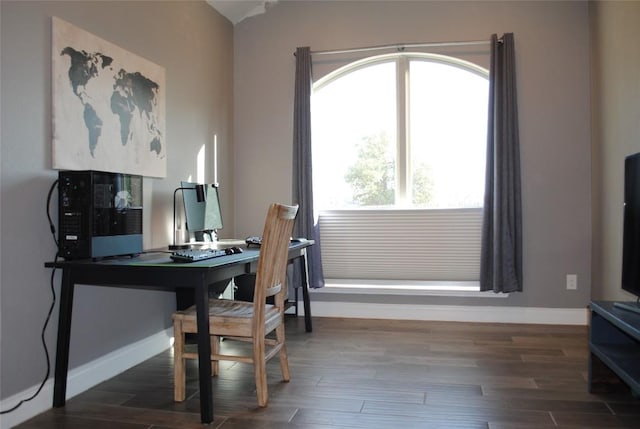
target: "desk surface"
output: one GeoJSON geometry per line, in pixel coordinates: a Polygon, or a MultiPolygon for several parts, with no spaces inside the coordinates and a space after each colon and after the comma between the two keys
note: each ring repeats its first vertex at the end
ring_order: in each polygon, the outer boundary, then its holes
{"type": "MultiPolygon", "coordinates": [[[[249,247],[241,240],[222,240],[217,242],[205,243],[192,243],[193,249],[204,248],[214,248],[222,249],[233,246],[241,247],[244,252],[235,254],[221,256],[194,262],[183,263],[174,261],[170,259],[172,251],[164,249],[156,249],[146,250],[140,254],[129,256],[119,256],[96,259],[65,260],[45,263],[45,267],[51,268],[55,267],[62,268],[72,266],[76,268],[89,267],[94,268],[102,266],[115,267],[141,267],[150,266],[169,269],[178,268],[216,268],[231,264],[251,263],[259,259],[259,247],[249,247]]],[[[314,244],[314,240],[303,240],[301,241],[292,241],[289,248],[289,252],[295,252],[314,244]]]]}
{"type": "Polygon", "coordinates": [[[123,256],[93,260],[73,260],[58,262],[56,265],[60,266],[71,265],[79,267],[86,266],[98,266],[103,265],[112,267],[117,266],[135,267],[136,266],[149,266],[171,268],[189,268],[189,267],[201,269],[204,267],[217,267],[232,263],[240,263],[251,262],[258,259],[259,255],[259,249],[243,249],[242,253],[220,256],[193,262],[175,262],[170,259],[171,252],[162,250],[149,250],[137,255],[129,256],[123,256]]]}

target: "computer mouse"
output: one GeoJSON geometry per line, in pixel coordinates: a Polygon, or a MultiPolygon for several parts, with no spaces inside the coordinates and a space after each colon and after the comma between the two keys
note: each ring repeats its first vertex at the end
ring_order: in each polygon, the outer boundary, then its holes
{"type": "Polygon", "coordinates": [[[232,246],[231,249],[232,250],[234,254],[238,254],[243,252],[244,251],[240,248],[236,246],[232,246]]]}

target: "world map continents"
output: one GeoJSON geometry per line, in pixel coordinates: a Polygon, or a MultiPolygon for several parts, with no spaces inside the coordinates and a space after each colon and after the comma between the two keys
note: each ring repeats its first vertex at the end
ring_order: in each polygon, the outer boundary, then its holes
{"type": "Polygon", "coordinates": [[[120,127],[120,141],[122,145],[131,144],[134,138],[134,130],[131,125],[133,120],[137,119],[141,121],[149,135],[147,144],[148,150],[159,155],[162,150],[162,136],[158,126],[157,110],[159,85],[139,72],[129,72],[121,68],[117,72],[112,68],[113,58],[99,52],[90,52],[75,49],[68,45],[59,54],[70,58],[70,64],[68,72],[69,82],[75,95],[83,107],[83,120],[88,132],[88,139],[87,143],[92,157],[96,147],[100,142],[104,121],[100,116],[94,102],[103,98],[92,95],[90,82],[101,75],[107,73],[113,83],[111,88],[96,87],[96,91],[110,91],[110,111],[117,116],[120,127]]]}

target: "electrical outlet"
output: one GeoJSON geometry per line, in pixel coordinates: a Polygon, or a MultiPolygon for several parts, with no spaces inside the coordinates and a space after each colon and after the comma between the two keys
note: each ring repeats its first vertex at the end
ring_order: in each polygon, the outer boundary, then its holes
{"type": "Polygon", "coordinates": [[[566,277],[566,286],[567,290],[576,290],[577,288],[577,274],[567,274],[566,277]]]}

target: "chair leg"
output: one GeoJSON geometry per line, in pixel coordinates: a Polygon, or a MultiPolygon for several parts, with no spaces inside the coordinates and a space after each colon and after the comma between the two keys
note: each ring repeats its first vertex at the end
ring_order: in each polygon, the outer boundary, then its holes
{"type": "Polygon", "coordinates": [[[184,334],[182,330],[182,322],[179,320],[175,320],[174,323],[174,401],[181,402],[185,400],[185,386],[186,382],[185,378],[185,360],[183,356],[184,350],[184,334]]]}
{"type": "Polygon", "coordinates": [[[211,342],[211,348],[212,352],[211,363],[211,368],[212,376],[217,376],[219,372],[219,361],[213,358],[220,353],[220,337],[213,335],[212,334],[210,338],[211,342]]]}
{"type": "Polygon", "coordinates": [[[268,390],[266,369],[264,337],[253,340],[253,356],[254,372],[257,395],[257,399],[259,407],[266,407],[268,403],[268,390]]]}
{"type": "Polygon", "coordinates": [[[285,341],[285,329],[284,324],[282,324],[276,328],[276,337],[278,344],[282,345],[279,353],[279,357],[280,363],[283,379],[286,382],[290,381],[290,376],[286,346],[285,341]]]}

